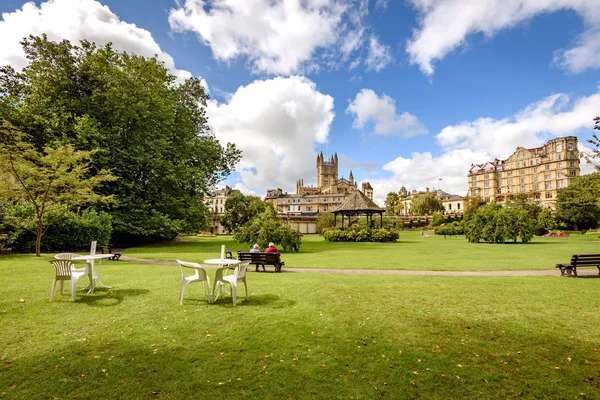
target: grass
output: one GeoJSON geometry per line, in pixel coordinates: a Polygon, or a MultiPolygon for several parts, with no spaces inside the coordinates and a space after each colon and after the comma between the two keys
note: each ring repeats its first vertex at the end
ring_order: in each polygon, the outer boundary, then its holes
{"type": "MultiPolygon", "coordinates": [[[[305,235],[300,253],[285,253],[282,258],[288,267],[310,268],[422,270],[449,271],[537,270],[554,269],[556,264],[568,262],[572,254],[581,253],[599,253],[600,241],[597,235],[582,235],[577,233],[570,237],[560,238],[537,237],[529,244],[514,243],[501,244],[469,243],[462,237],[422,236],[417,232],[401,232],[399,241],[395,243],[331,243],[316,235],[305,235]]],[[[246,246],[235,243],[231,237],[201,238],[186,237],[184,241],[175,241],[171,243],[125,250],[124,255],[143,258],[172,261],[179,255],[185,259],[202,260],[214,257],[219,254],[221,243],[234,252],[240,249],[247,250],[246,246]]]]}
{"type": "MultiPolygon", "coordinates": [[[[101,271],[106,282],[115,288],[98,290],[92,295],[83,294],[83,282],[74,303],[66,293],[48,302],[53,273],[48,254],[39,259],[29,255],[0,257],[0,360],[0,397],[10,399],[51,398],[129,398],[135,399],[224,398],[276,399],[349,398],[365,399],[379,397],[441,399],[456,398],[600,398],[600,341],[597,330],[600,325],[600,280],[550,277],[432,277],[282,273],[278,274],[249,273],[250,299],[233,308],[229,297],[208,305],[198,284],[189,286],[183,306],[178,306],[179,268],[106,260],[101,271]]],[[[128,250],[133,254],[163,254],[189,259],[194,253],[175,253],[176,245],[128,250]]]]}

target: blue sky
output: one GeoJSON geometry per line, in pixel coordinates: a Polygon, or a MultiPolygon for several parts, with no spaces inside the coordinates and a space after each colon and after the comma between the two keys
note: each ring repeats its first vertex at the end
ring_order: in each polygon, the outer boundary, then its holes
{"type": "Polygon", "coordinates": [[[235,142],[244,153],[235,173],[224,183],[263,196],[269,187],[294,192],[296,179],[315,184],[315,155],[322,151],[328,158],[336,151],[340,159],[340,175],[347,177],[351,169],[357,182],[369,181],[375,189],[375,199],[381,203],[387,193],[405,185],[409,190],[433,187],[465,195],[469,165],[509,156],[517,146],[535,147],[556,136],[577,135],[582,145],[591,137],[594,117],[600,114],[600,11],[595,0],[396,0],[215,0],[211,1],[193,0],[57,0],[29,2],[5,0],[0,3],[0,63],[22,68],[27,63],[17,42],[25,35],[47,33],[52,40],[68,39],[75,42],[83,38],[100,43],[112,42],[116,48],[149,56],[156,54],[178,78],[202,77],[212,98],[207,111],[214,134],[223,142],[235,142]]]}

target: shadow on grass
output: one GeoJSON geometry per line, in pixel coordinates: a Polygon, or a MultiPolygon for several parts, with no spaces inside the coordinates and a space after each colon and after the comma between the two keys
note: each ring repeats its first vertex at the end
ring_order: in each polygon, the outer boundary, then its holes
{"type": "MultiPolygon", "coordinates": [[[[289,307],[296,305],[296,300],[291,300],[281,299],[279,296],[270,294],[258,295],[250,295],[248,300],[245,299],[245,293],[241,292],[237,297],[237,306],[248,307],[265,307],[277,309],[289,307]]],[[[232,299],[229,295],[224,297],[220,297],[215,303],[211,305],[232,306],[232,299]]]]}
{"type": "Polygon", "coordinates": [[[148,289],[95,289],[94,294],[84,296],[75,300],[78,303],[83,303],[90,306],[103,307],[112,307],[122,303],[125,298],[135,296],[144,295],[150,292],[148,289]]]}

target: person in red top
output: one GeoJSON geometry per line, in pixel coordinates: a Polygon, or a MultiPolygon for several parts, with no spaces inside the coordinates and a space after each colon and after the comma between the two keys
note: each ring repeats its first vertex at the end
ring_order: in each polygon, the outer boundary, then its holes
{"type": "Polygon", "coordinates": [[[279,251],[275,248],[275,246],[273,242],[270,242],[268,246],[264,251],[265,253],[269,253],[273,252],[274,253],[278,253],[279,255],[279,251]]]}

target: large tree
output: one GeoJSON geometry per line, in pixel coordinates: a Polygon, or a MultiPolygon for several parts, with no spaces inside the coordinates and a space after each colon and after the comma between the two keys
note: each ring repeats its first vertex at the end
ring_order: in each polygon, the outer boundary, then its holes
{"type": "Polygon", "coordinates": [[[443,211],[444,209],[442,202],[436,195],[434,192],[427,192],[423,193],[414,194],[411,203],[411,212],[420,215],[431,214],[437,211],[443,211]]]}
{"type": "Polygon", "coordinates": [[[384,202],[386,209],[386,214],[391,216],[392,215],[396,215],[398,207],[400,203],[399,197],[398,193],[394,192],[389,192],[386,197],[386,198],[384,202]]]}
{"type": "Polygon", "coordinates": [[[39,149],[58,140],[69,142],[78,150],[102,149],[93,156],[90,174],[108,167],[120,179],[103,185],[98,192],[105,195],[116,195],[115,201],[107,210],[112,214],[116,240],[122,242],[151,238],[170,238],[180,232],[198,230],[205,224],[207,211],[201,199],[204,194],[230,173],[240,157],[239,151],[230,143],[223,148],[208,127],[205,112],[207,96],[199,80],[194,78],[178,83],[175,78],[156,57],[148,58],[114,50],[110,44],[101,48],[83,40],[79,46],[65,41],[57,43],[38,36],[21,41],[30,63],[19,73],[9,66],[0,68],[0,115],[29,136],[28,140],[39,149]]]}
{"type": "Polygon", "coordinates": [[[557,217],[561,220],[573,226],[575,230],[593,228],[597,227],[600,223],[600,173],[595,173],[577,177],[574,182],[565,188],[559,189],[556,201],[557,217]]]}
{"type": "Polygon", "coordinates": [[[257,215],[264,211],[266,204],[257,196],[246,196],[239,192],[235,192],[226,198],[224,210],[224,215],[221,220],[221,224],[229,233],[235,233],[239,227],[244,225],[257,215]]]}
{"type": "Polygon", "coordinates": [[[90,151],[76,151],[71,144],[64,145],[57,143],[53,146],[47,146],[40,152],[31,144],[22,140],[24,135],[15,129],[8,123],[0,118],[0,199],[6,201],[24,202],[32,205],[35,213],[36,235],[36,255],[40,257],[41,241],[48,228],[68,210],[76,206],[111,201],[113,196],[105,196],[95,193],[94,189],[103,183],[116,180],[107,170],[101,170],[92,175],[89,174],[89,163],[90,151]]]}
{"type": "MultiPolygon", "coordinates": [[[[600,171],[600,139],[596,133],[592,133],[592,138],[588,140],[588,143],[594,146],[595,148],[592,153],[588,158],[586,155],[586,159],[591,162],[595,162],[596,170],[600,171]]],[[[600,117],[595,117],[594,120],[595,126],[594,124],[594,129],[600,131],[600,117]]]]}

